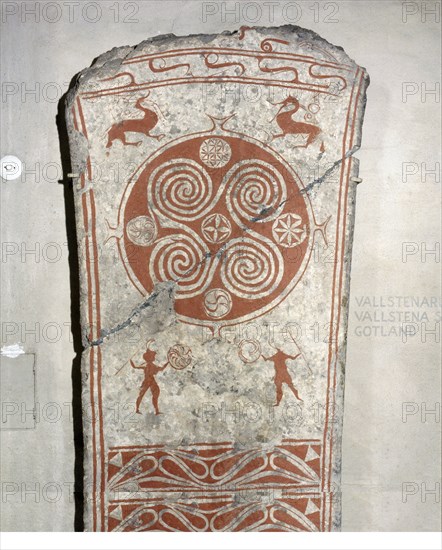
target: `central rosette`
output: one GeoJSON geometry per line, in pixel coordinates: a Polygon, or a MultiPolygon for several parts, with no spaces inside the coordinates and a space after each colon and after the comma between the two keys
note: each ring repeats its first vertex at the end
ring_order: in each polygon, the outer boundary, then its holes
{"type": "Polygon", "coordinates": [[[124,256],[132,276],[148,295],[158,282],[173,281],[177,284],[175,310],[185,321],[196,323],[233,323],[261,315],[279,303],[296,284],[306,259],[310,233],[307,200],[289,166],[264,147],[245,137],[206,134],[165,146],[146,165],[132,186],[124,210],[124,256]]]}

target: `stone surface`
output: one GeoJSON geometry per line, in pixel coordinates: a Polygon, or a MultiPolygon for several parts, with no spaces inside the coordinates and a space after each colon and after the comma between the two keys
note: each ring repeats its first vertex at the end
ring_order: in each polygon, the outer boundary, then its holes
{"type": "Polygon", "coordinates": [[[185,37],[163,36],[106,53],[80,75],[68,98],[67,117],[75,188],[81,279],[81,299],[84,345],[83,361],[86,515],[87,530],[337,530],[340,525],[340,450],[350,262],[358,163],[352,156],[359,146],[368,75],[342,51],[308,30],[288,26],[277,28],[241,28],[239,32],[185,37]]]}

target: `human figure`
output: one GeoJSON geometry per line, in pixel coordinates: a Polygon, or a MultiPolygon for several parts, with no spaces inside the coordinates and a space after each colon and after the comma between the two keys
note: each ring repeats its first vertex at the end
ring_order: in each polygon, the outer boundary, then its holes
{"type": "Polygon", "coordinates": [[[269,357],[261,356],[266,360],[273,362],[275,370],[274,382],[276,389],[276,401],[275,406],[278,406],[283,396],[283,384],[286,384],[290,388],[297,399],[303,401],[299,396],[298,392],[294,385],[286,363],[287,359],[295,359],[301,355],[300,352],[294,356],[289,355],[278,349],[275,354],[269,357]]]}
{"type": "Polygon", "coordinates": [[[152,403],[154,407],[156,415],[160,414],[158,404],[158,400],[160,392],[160,389],[155,378],[156,374],[164,370],[170,362],[167,362],[164,366],[160,367],[155,364],[156,352],[148,348],[143,355],[144,363],[138,366],[134,363],[132,359],[130,361],[132,367],[136,369],[143,369],[144,373],[144,379],[141,385],[138,397],[136,403],[136,413],[141,414],[139,409],[144,396],[149,389],[151,390],[152,398],[152,403]]]}

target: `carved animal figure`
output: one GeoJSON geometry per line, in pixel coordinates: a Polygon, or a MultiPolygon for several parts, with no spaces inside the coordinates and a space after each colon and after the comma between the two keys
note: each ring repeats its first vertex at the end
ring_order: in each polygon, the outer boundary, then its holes
{"type": "Polygon", "coordinates": [[[281,102],[276,104],[281,106],[272,121],[276,119],[276,121],[281,130],[281,133],[274,135],[271,140],[288,135],[308,134],[308,137],[305,145],[299,147],[308,147],[318,136],[321,132],[320,128],[312,124],[293,120],[293,115],[302,107],[296,97],[290,95],[281,102]],[[292,106],[289,110],[282,111],[286,106],[292,106]]]}
{"type": "Polygon", "coordinates": [[[126,119],[114,124],[108,131],[108,140],[106,148],[110,148],[115,140],[120,140],[125,145],[130,145],[137,146],[143,142],[139,141],[132,142],[127,140],[125,134],[128,132],[140,133],[154,139],[160,140],[165,134],[153,135],[150,133],[157,124],[158,122],[158,116],[153,110],[143,106],[143,101],[149,96],[145,96],[138,99],[135,104],[136,108],[144,113],[143,117],[140,119],[126,119]]]}

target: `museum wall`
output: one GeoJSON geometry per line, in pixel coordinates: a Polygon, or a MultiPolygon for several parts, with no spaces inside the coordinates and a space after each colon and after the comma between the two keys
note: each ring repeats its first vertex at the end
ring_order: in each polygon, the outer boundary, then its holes
{"type": "MultiPolygon", "coordinates": [[[[158,34],[216,33],[246,25],[274,26],[291,23],[313,30],[329,41],[344,48],[348,55],[367,70],[370,78],[361,149],[356,155],[360,162],[352,265],[346,371],[342,469],[342,526],[344,531],[440,530],[440,211],[440,3],[388,1],[286,2],[252,2],[148,1],[126,2],[2,2],[1,39],[2,85],[1,157],[12,154],[22,162],[20,177],[1,180],[2,304],[1,530],[68,531],[81,528],[80,506],[75,497],[81,475],[80,356],[78,278],[73,203],[62,100],[75,74],[91,64],[94,58],[115,46],[133,45],[158,34]]],[[[330,251],[319,247],[315,261],[330,261],[330,251]]],[[[314,337],[315,327],[304,327],[304,338],[314,337]]],[[[321,415],[321,407],[302,414],[321,415]]],[[[326,337],[318,327],[318,337],[326,337]]]]}

